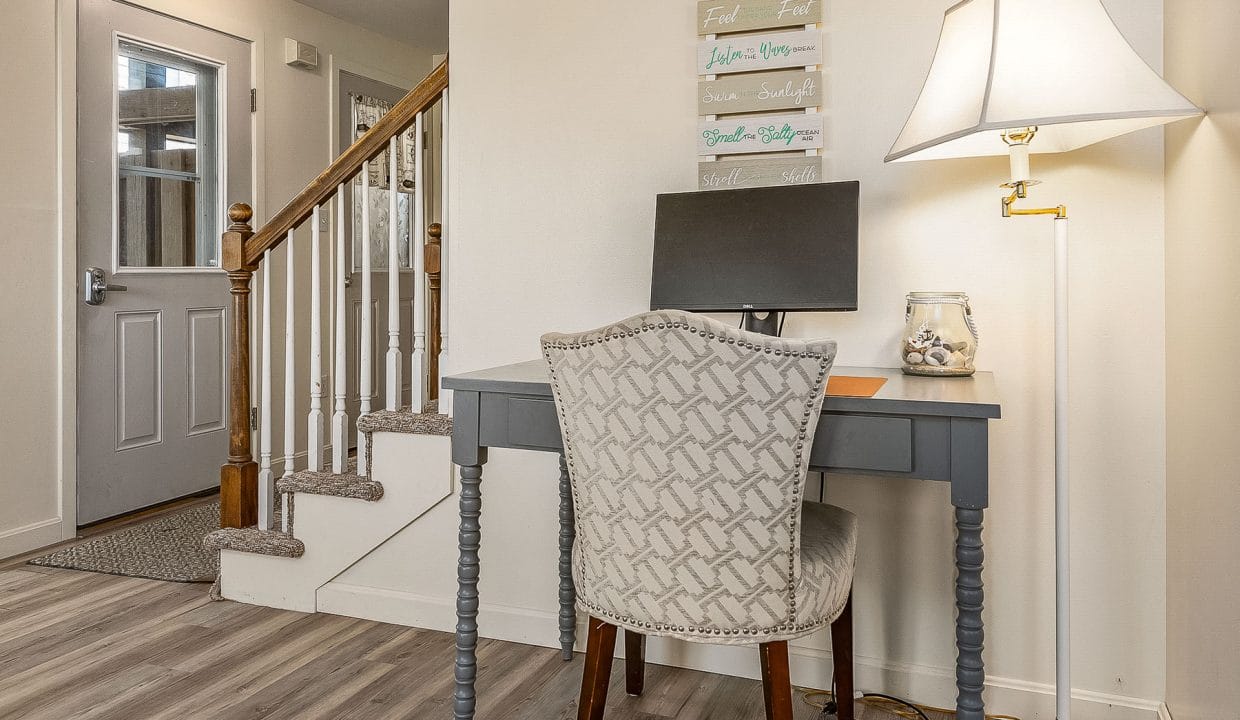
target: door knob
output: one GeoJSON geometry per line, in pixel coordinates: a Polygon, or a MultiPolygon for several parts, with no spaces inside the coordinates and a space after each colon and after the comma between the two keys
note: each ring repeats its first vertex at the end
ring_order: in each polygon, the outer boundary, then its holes
{"type": "Polygon", "coordinates": [[[83,293],[84,302],[89,305],[96,306],[101,305],[105,301],[107,292],[112,291],[116,292],[127,291],[127,286],[107,283],[104,271],[96,267],[87,267],[84,272],[83,293]]]}

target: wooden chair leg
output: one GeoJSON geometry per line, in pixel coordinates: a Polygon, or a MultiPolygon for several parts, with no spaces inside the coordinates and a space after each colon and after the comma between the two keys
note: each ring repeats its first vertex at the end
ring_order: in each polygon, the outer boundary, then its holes
{"type": "Polygon", "coordinates": [[[646,639],[645,635],[626,629],[625,634],[626,666],[626,691],[628,695],[640,696],[644,688],[645,649],[646,639]]]}
{"type": "Polygon", "coordinates": [[[602,720],[604,712],[614,653],[617,627],[590,616],[588,624],[587,652],[583,675],[578,715],[578,720],[602,720]]]}
{"type": "Polygon", "coordinates": [[[793,720],[792,704],[792,692],[790,680],[788,650],[787,642],[780,641],[760,644],[760,649],[763,689],[767,720],[793,720]]]}
{"type": "Polygon", "coordinates": [[[835,682],[835,696],[837,707],[837,720],[854,720],[854,699],[852,622],[851,609],[852,599],[851,592],[841,614],[831,625],[831,635],[835,682]]]}

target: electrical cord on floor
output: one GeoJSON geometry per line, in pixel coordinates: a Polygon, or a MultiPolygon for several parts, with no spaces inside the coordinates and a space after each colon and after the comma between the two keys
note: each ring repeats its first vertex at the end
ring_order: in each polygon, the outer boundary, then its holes
{"type": "MultiPolygon", "coordinates": [[[[855,702],[887,710],[893,715],[904,720],[928,720],[927,712],[939,713],[954,716],[954,711],[946,708],[917,704],[889,695],[878,693],[864,693],[855,702]]],[[[802,701],[806,704],[821,710],[820,720],[836,716],[838,709],[833,692],[803,688],[798,688],[802,693],[802,701]]],[[[996,714],[987,714],[985,720],[1021,720],[1015,716],[996,714]]],[[[831,684],[834,688],[834,679],[831,684]]]]}
{"type": "Polygon", "coordinates": [[[889,695],[878,693],[865,693],[862,697],[863,700],[867,698],[879,698],[898,705],[904,707],[911,709],[917,715],[920,720],[929,720],[929,717],[917,706],[905,700],[889,695]]]}

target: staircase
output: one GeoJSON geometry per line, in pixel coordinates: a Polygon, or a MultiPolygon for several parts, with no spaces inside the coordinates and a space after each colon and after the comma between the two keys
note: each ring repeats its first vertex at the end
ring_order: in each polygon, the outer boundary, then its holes
{"type": "Polygon", "coordinates": [[[280,531],[256,528],[221,529],[207,537],[207,547],[220,551],[221,570],[219,592],[223,598],[259,605],[308,612],[317,611],[316,591],[452,494],[452,472],[449,442],[451,419],[440,414],[382,411],[360,418],[359,425],[372,449],[366,475],[357,475],[355,467],[344,473],[299,471],[277,481],[276,488],[282,500],[280,531]]]}
{"type": "Polygon", "coordinates": [[[447,65],[444,61],[256,233],[249,225],[253,212],[243,203],[229,208],[231,226],[223,236],[222,253],[232,286],[229,358],[230,451],[221,471],[221,527],[203,542],[220,553],[219,595],[230,600],[306,612],[317,611],[316,592],[452,494],[453,470],[450,453],[451,418],[438,407],[438,369],[446,346],[439,287],[446,285],[443,225],[426,226],[424,147],[426,116],[436,104],[444,123],[446,156],[447,65]],[[282,395],[277,396],[272,377],[271,279],[279,270],[270,253],[284,243],[285,379],[282,395]],[[295,287],[310,287],[308,359],[309,413],[297,421],[295,287]],[[357,309],[347,306],[345,202],[352,201],[359,186],[361,291],[357,309]],[[262,295],[255,304],[261,327],[259,343],[258,461],[251,449],[251,281],[256,272],[263,273],[262,295]],[[387,268],[372,273],[372,200],[380,190],[387,190],[387,268]],[[398,201],[411,176],[413,181],[410,249],[411,268],[399,267],[398,201]],[[329,259],[336,277],[322,277],[322,210],[334,206],[336,226],[329,259]],[[273,407],[284,406],[283,474],[277,479],[272,464],[273,407]],[[400,282],[413,270],[412,334],[401,330],[400,282]],[[376,273],[388,280],[386,329],[371,315],[378,301],[371,289],[376,273]],[[353,423],[349,417],[348,352],[354,350],[360,413],[353,423]],[[293,246],[304,246],[309,231],[310,278],[297,275],[293,246]],[[330,388],[323,372],[324,335],[330,336],[330,388]],[[386,369],[385,388],[374,388],[373,367],[381,361],[386,369]],[[351,312],[360,333],[353,348],[347,335],[351,312]],[[406,408],[401,373],[409,372],[411,405],[406,408]],[[305,451],[297,453],[298,425],[306,428],[305,451]],[[380,357],[376,330],[381,331],[386,353],[380,357]],[[381,396],[383,408],[372,409],[372,399],[381,396]]]}

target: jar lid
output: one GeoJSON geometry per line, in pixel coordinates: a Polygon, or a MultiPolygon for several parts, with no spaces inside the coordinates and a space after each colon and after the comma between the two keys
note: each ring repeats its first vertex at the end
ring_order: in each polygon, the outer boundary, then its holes
{"type": "Polygon", "coordinates": [[[910,292],[907,296],[907,303],[927,304],[950,303],[967,305],[969,301],[967,294],[963,292],[917,292],[910,292]]]}

